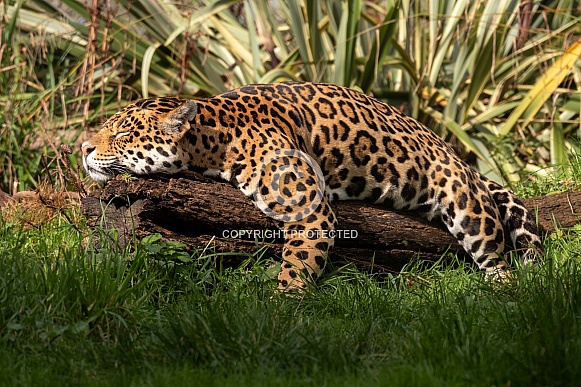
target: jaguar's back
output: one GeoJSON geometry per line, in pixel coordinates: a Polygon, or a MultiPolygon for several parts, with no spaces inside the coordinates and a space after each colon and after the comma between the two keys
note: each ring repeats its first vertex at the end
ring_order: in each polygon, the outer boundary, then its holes
{"type": "Polygon", "coordinates": [[[95,180],[105,181],[121,171],[143,174],[158,172],[176,172],[186,168],[197,169],[208,175],[226,179],[245,193],[263,212],[283,222],[283,228],[287,233],[283,257],[285,261],[279,278],[282,287],[305,286],[297,271],[318,275],[322,272],[328,249],[333,243],[332,233],[337,221],[329,202],[333,200],[363,200],[384,204],[390,208],[417,210],[429,219],[439,217],[481,268],[495,271],[504,269],[505,231],[528,258],[534,257],[531,248],[540,249],[538,231],[531,215],[511,192],[488,180],[459,159],[449,146],[424,125],[375,99],[341,86],[295,82],[266,85],[249,85],[215,97],[196,101],[165,98],[142,100],[128,107],[108,120],[101,131],[83,145],[84,165],[95,180]]]}

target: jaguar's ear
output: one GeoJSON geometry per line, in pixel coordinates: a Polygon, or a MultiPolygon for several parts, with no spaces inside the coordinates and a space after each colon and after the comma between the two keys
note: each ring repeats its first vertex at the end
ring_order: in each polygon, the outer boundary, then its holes
{"type": "Polygon", "coordinates": [[[190,129],[190,121],[193,120],[197,112],[197,104],[192,100],[186,100],[180,105],[168,113],[161,123],[162,128],[165,133],[173,135],[182,135],[190,129]]]}

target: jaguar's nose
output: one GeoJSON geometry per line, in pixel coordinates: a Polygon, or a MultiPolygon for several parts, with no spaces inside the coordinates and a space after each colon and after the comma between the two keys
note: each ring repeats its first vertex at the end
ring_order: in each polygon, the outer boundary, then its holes
{"type": "Polygon", "coordinates": [[[86,142],[84,142],[81,147],[83,157],[86,157],[95,150],[95,146],[91,145],[86,142]]]}

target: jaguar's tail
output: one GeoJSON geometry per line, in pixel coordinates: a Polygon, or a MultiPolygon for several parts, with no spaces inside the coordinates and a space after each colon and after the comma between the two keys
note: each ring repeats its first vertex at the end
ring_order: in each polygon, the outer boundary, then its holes
{"type": "Polygon", "coordinates": [[[525,207],[522,201],[518,198],[509,190],[492,181],[487,181],[486,184],[497,206],[505,230],[506,240],[510,239],[513,243],[514,247],[522,258],[525,264],[535,262],[543,253],[539,229],[532,214],[525,207]]]}

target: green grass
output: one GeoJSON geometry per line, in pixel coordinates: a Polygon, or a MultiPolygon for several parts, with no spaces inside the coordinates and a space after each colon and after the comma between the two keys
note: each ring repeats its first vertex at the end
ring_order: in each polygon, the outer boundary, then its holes
{"type": "Polygon", "coordinates": [[[62,219],[27,230],[10,216],[3,216],[0,227],[0,385],[391,385],[573,385],[581,378],[581,238],[571,230],[546,239],[547,259],[531,271],[515,270],[515,279],[508,284],[491,284],[469,264],[441,262],[428,268],[416,263],[401,274],[382,278],[346,268],[318,283],[305,294],[290,297],[276,293],[275,273],[266,259],[238,268],[220,268],[213,255],[185,257],[180,245],[164,243],[154,238],[138,245],[132,253],[118,249],[92,250],[83,244],[84,235],[62,219]]]}

